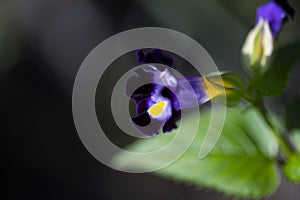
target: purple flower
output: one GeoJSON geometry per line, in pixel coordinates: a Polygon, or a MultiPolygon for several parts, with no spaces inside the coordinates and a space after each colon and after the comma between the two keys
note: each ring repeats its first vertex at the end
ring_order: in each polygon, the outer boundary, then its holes
{"type": "Polygon", "coordinates": [[[148,64],[147,67],[137,69],[133,71],[135,75],[128,79],[126,87],[126,93],[136,102],[136,116],[132,118],[132,124],[141,134],[151,136],[156,134],[163,130],[163,132],[168,132],[177,127],[176,123],[181,117],[181,110],[185,108],[198,106],[208,101],[212,98],[207,91],[207,85],[202,77],[192,77],[180,78],[176,77],[167,69],[161,71],[156,68],[153,63],[164,64],[172,68],[174,64],[173,58],[165,54],[159,49],[156,49],[149,51],[145,54],[141,50],[136,53],[139,63],[148,64]],[[149,84],[143,84],[147,82],[149,84]]]}

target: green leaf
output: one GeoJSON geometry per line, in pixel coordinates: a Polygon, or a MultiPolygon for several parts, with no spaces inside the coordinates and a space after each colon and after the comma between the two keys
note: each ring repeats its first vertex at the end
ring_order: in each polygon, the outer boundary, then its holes
{"type": "Polygon", "coordinates": [[[292,67],[300,57],[300,40],[293,43],[287,45],[278,49],[275,53],[273,58],[270,64],[268,71],[264,74],[258,77],[254,80],[257,87],[259,87],[266,96],[277,96],[283,93],[288,83],[289,74],[291,70],[292,67]]]}
{"type": "MultiPolygon", "coordinates": [[[[256,198],[265,197],[273,193],[278,186],[279,182],[279,176],[277,166],[274,160],[278,150],[277,140],[264,122],[259,114],[253,109],[246,112],[241,108],[229,108],[227,112],[226,120],[220,137],[213,149],[206,157],[199,159],[199,150],[208,127],[211,120],[210,112],[206,111],[201,113],[200,124],[197,135],[192,144],[184,154],[177,160],[170,165],[153,173],[171,179],[175,181],[213,189],[235,197],[256,198]]],[[[157,166],[158,163],[162,163],[169,155],[162,154],[154,158],[137,160],[120,153],[114,158],[113,163],[119,167],[126,169],[130,168],[137,169],[142,169],[151,166],[157,166]]],[[[171,133],[158,135],[152,138],[136,142],[127,149],[132,152],[145,152],[160,148],[176,135],[177,129],[171,133]]],[[[174,148],[180,148],[182,144],[178,143],[174,144],[174,148]]],[[[194,116],[190,116],[189,121],[194,120],[194,116]]]]}
{"type": "Polygon", "coordinates": [[[286,123],[288,130],[299,129],[300,129],[300,122],[299,124],[300,118],[300,99],[298,98],[296,99],[294,99],[288,106],[286,112],[286,123]]]}
{"type": "Polygon", "coordinates": [[[296,184],[300,183],[300,155],[298,154],[296,154],[292,156],[288,162],[284,167],[284,174],[287,180],[295,184],[296,184]]]}

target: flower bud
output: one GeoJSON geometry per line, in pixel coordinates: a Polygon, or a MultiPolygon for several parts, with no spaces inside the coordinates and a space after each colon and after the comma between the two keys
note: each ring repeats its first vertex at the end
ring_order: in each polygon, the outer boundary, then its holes
{"type": "Polygon", "coordinates": [[[265,72],[268,68],[269,59],[273,52],[274,46],[274,42],[282,28],[283,24],[287,21],[289,15],[292,18],[294,15],[294,9],[289,5],[287,1],[274,0],[258,7],[257,11],[256,24],[254,28],[250,31],[246,39],[242,49],[242,53],[245,59],[246,65],[251,72],[256,74],[260,74],[265,72]]]}
{"type": "Polygon", "coordinates": [[[267,69],[268,65],[268,61],[271,55],[272,55],[274,43],[272,34],[270,28],[269,23],[265,20],[261,17],[256,25],[249,33],[242,49],[242,53],[245,57],[246,60],[246,64],[250,71],[254,71],[263,72],[267,69]]]}

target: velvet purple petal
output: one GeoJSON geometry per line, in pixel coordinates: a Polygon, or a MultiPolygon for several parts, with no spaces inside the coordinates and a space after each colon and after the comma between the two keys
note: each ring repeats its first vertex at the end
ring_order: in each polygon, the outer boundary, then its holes
{"type": "Polygon", "coordinates": [[[176,122],[181,118],[181,111],[173,111],[172,117],[168,120],[166,122],[163,127],[163,131],[164,133],[172,131],[172,130],[177,128],[176,122]]]}

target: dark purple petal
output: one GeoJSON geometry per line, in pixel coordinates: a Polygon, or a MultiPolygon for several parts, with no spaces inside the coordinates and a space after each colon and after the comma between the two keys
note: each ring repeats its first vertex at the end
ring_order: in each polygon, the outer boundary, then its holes
{"type": "Polygon", "coordinates": [[[143,64],[150,63],[155,63],[162,64],[166,65],[170,67],[174,67],[174,61],[173,57],[163,53],[162,50],[157,48],[158,49],[149,50],[151,51],[146,52],[146,54],[141,50],[139,50],[136,54],[138,62],[143,64]]]}
{"type": "Polygon", "coordinates": [[[164,133],[172,131],[172,130],[177,128],[176,122],[181,118],[181,111],[174,111],[171,118],[170,119],[166,121],[165,125],[163,127],[163,131],[164,133]]]}
{"type": "Polygon", "coordinates": [[[270,2],[258,7],[257,12],[256,24],[259,20],[261,18],[269,22],[270,28],[274,38],[275,37],[276,37],[278,33],[279,33],[287,15],[283,8],[276,3],[274,2],[270,2]]]}
{"type": "Polygon", "coordinates": [[[161,95],[166,98],[170,99],[172,106],[173,109],[176,110],[180,110],[180,105],[178,100],[175,94],[176,91],[173,91],[173,92],[169,89],[168,88],[164,88],[161,92],[161,95]]]}

